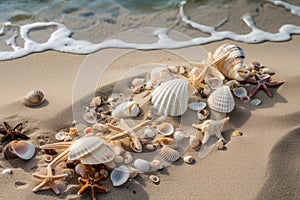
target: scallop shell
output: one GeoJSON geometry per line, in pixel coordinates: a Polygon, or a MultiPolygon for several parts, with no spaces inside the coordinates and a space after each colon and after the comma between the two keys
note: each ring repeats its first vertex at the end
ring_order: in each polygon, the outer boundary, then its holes
{"type": "Polygon", "coordinates": [[[105,163],[109,162],[113,160],[115,155],[114,151],[108,146],[104,140],[98,137],[94,137],[92,136],[90,137],[84,137],[77,140],[73,143],[70,147],[69,159],[72,160],[80,159],[82,164],[96,164],[105,163]]]}
{"type": "Polygon", "coordinates": [[[112,112],[112,117],[116,119],[126,118],[133,117],[137,116],[140,112],[140,108],[138,104],[135,102],[131,101],[127,101],[118,105],[112,112]]]}
{"type": "Polygon", "coordinates": [[[172,124],[168,123],[163,123],[157,126],[157,131],[161,134],[167,136],[171,135],[174,131],[174,128],[172,124]]]}
{"type": "Polygon", "coordinates": [[[224,76],[228,78],[233,79],[240,81],[244,80],[244,78],[238,73],[243,67],[244,60],[245,56],[243,49],[238,46],[230,44],[225,44],[216,49],[216,50],[213,55],[213,58],[216,60],[222,57],[228,53],[228,57],[225,63],[222,65],[216,66],[219,70],[224,76]]]}
{"type": "Polygon", "coordinates": [[[172,163],[179,159],[180,157],[180,156],[179,152],[172,148],[168,146],[164,146],[161,148],[161,152],[160,154],[162,159],[168,162],[172,163]]]}
{"type": "Polygon", "coordinates": [[[24,160],[28,160],[32,158],[35,152],[35,148],[33,144],[29,142],[25,141],[16,141],[16,140],[7,144],[4,149],[4,155],[6,159],[11,159],[17,157],[18,157],[24,160]]]}
{"type": "Polygon", "coordinates": [[[127,166],[122,165],[119,167],[114,169],[111,173],[110,177],[114,187],[115,185],[116,187],[121,185],[125,183],[128,179],[130,175],[130,171],[127,166]]]}
{"type": "Polygon", "coordinates": [[[212,109],[219,112],[223,113],[227,113],[231,112],[234,108],[235,106],[235,102],[232,94],[229,87],[227,86],[223,86],[213,91],[215,92],[212,92],[207,101],[208,106],[212,109]]]}
{"type": "Polygon", "coordinates": [[[154,106],[155,109],[161,114],[168,116],[179,116],[183,114],[186,110],[188,106],[188,97],[192,92],[192,88],[190,88],[187,80],[183,79],[176,79],[165,82],[162,83],[162,84],[155,88],[151,95],[152,95],[152,99],[151,101],[154,106]]]}
{"type": "Polygon", "coordinates": [[[191,164],[194,160],[193,156],[184,156],[183,159],[185,163],[191,164]]]}
{"type": "Polygon", "coordinates": [[[233,90],[233,94],[238,97],[241,98],[245,96],[247,96],[247,90],[243,87],[237,87],[239,88],[234,88],[233,90]]]}
{"type": "Polygon", "coordinates": [[[27,106],[32,107],[37,106],[44,102],[44,95],[42,91],[38,90],[36,90],[29,92],[24,98],[24,104],[27,106]]]}
{"type": "Polygon", "coordinates": [[[154,175],[150,175],[149,178],[153,183],[159,183],[160,180],[158,176],[154,175]]]}
{"type": "Polygon", "coordinates": [[[202,110],[206,107],[206,103],[204,102],[193,102],[188,105],[188,106],[191,110],[198,111],[202,110]]]}
{"type": "Polygon", "coordinates": [[[209,77],[205,79],[206,84],[212,89],[214,90],[222,86],[223,84],[223,80],[216,77],[209,77]]]}
{"type": "Polygon", "coordinates": [[[172,77],[168,69],[163,67],[157,67],[153,69],[152,70],[150,74],[150,76],[151,82],[155,85],[156,85],[162,82],[167,81],[172,79],[172,77]]]}
{"type": "Polygon", "coordinates": [[[94,113],[92,112],[87,112],[85,113],[84,113],[83,117],[84,121],[85,121],[90,124],[93,124],[97,123],[97,119],[94,113]]]}
{"type": "Polygon", "coordinates": [[[134,162],[134,167],[140,172],[149,172],[151,167],[149,162],[147,160],[141,159],[136,159],[134,162]]]}
{"type": "Polygon", "coordinates": [[[134,80],[133,78],[132,85],[134,88],[135,88],[140,86],[144,84],[145,82],[145,78],[135,78],[134,80]]]}

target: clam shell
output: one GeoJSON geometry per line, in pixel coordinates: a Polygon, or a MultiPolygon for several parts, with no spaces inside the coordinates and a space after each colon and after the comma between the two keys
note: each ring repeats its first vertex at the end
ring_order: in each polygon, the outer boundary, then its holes
{"type": "Polygon", "coordinates": [[[115,155],[114,151],[108,146],[104,140],[98,137],[94,137],[93,136],[89,137],[84,137],[77,140],[73,143],[70,147],[69,159],[72,160],[81,159],[81,163],[84,164],[96,164],[105,163],[109,162],[113,160],[115,155]]]}
{"type": "Polygon", "coordinates": [[[147,127],[144,131],[145,136],[149,138],[154,138],[156,135],[155,131],[151,130],[153,129],[148,128],[147,127]]]}
{"type": "Polygon", "coordinates": [[[203,120],[207,119],[207,118],[209,115],[209,111],[205,109],[198,111],[197,114],[198,119],[203,120]]]}
{"type": "Polygon", "coordinates": [[[174,128],[172,124],[168,123],[163,123],[157,126],[157,131],[161,134],[166,136],[170,135],[174,132],[174,128]]]}
{"type": "Polygon", "coordinates": [[[141,159],[136,159],[134,162],[134,167],[140,172],[149,172],[151,168],[150,164],[147,160],[141,159]]]}
{"type": "Polygon", "coordinates": [[[55,139],[59,141],[63,141],[66,137],[67,133],[62,131],[59,132],[55,134],[55,139]]]}
{"type": "Polygon", "coordinates": [[[250,104],[253,106],[258,106],[263,102],[259,99],[254,99],[250,101],[250,104]]]}
{"type": "Polygon", "coordinates": [[[119,186],[125,183],[128,179],[130,175],[130,171],[127,166],[122,165],[119,167],[114,169],[111,173],[110,177],[112,182],[115,187],[119,186]]]}
{"type": "Polygon", "coordinates": [[[75,167],[75,169],[74,169],[77,175],[78,175],[84,178],[85,177],[85,173],[86,167],[84,164],[80,163],[78,163],[75,167]]]}
{"type": "Polygon", "coordinates": [[[135,78],[134,80],[133,78],[132,85],[134,88],[135,88],[140,86],[144,84],[145,82],[145,78],[135,78]]]}
{"type": "Polygon", "coordinates": [[[234,108],[235,106],[235,102],[232,94],[229,87],[227,86],[223,86],[219,88],[212,92],[207,101],[208,106],[213,110],[223,113],[227,113],[231,112],[234,108]]]}
{"type": "Polygon", "coordinates": [[[185,138],[187,138],[189,135],[181,130],[176,130],[173,135],[173,138],[176,139],[174,140],[178,142],[185,138]]]}
{"type": "Polygon", "coordinates": [[[188,105],[188,106],[191,110],[198,111],[202,110],[206,107],[206,103],[204,102],[193,102],[188,105]]]}
{"type": "Polygon", "coordinates": [[[198,150],[201,146],[202,142],[201,142],[200,138],[194,135],[191,135],[190,137],[189,144],[191,149],[194,150],[198,150]]]}
{"type": "Polygon", "coordinates": [[[157,142],[162,146],[168,146],[172,148],[177,148],[178,146],[177,142],[173,139],[171,138],[164,137],[162,138],[157,139],[157,142]]]}
{"type": "Polygon", "coordinates": [[[233,94],[238,97],[241,98],[245,96],[247,96],[247,90],[243,87],[237,87],[239,88],[234,88],[233,90],[233,94]]]}
{"type": "Polygon", "coordinates": [[[163,165],[160,160],[157,160],[155,159],[151,161],[150,164],[151,167],[153,171],[155,171],[159,170],[163,168],[163,165]]]}
{"type": "Polygon", "coordinates": [[[162,159],[168,162],[172,163],[179,159],[180,157],[180,156],[179,152],[172,148],[168,146],[163,146],[161,149],[161,150],[160,154],[162,159]]]}
{"type": "Polygon", "coordinates": [[[33,107],[39,105],[44,102],[44,95],[42,91],[38,90],[36,90],[29,92],[24,98],[24,103],[26,106],[33,107]]]}
{"type": "Polygon", "coordinates": [[[216,77],[209,77],[205,79],[206,84],[212,89],[214,90],[222,86],[223,84],[223,80],[216,77]]]}
{"type": "Polygon", "coordinates": [[[157,67],[152,70],[151,69],[150,76],[151,82],[155,85],[156,85],[162,82],[167,81],[172,79],[172,77],[168,69],[163,67],[157,67]]]}
{"type": "Polygon", "coordinates": [[[139,105],[135,102],[131,101],[127,101],[118,105],[112,112],[112,116],[114,119],[118,119],[125,118],[133,117],[137,116],[140,112],[141,111],[139,105]]]}
{"type": "Polygon", "coordinates": [[[184,158],[183,159],[185,163],[191,164],[194,160],[193,156],[184,156],[184,158]]]}
{"type": "Polygon", "coordinates": [[[132,162],[133,162],[133,157],[130,152],[126,151],[124,154],[124,164],[128,164],[132,162]]]}
{"type": "Polygon", "coordinates": [[[221,65],[216,66],[222,74],[226,77],[232,79],[234,79],[240,81],[244,80],[244,78],[238,73],[243,67],[244,60],[245,56],[243,49],[238,46],[230,44],[225,44],[216,49],[216,50],[213,55],[213,58],[216,60],[222,57],[228,53],[228,57],[225,63],[221,65]]]}
{"type": "Polygon", "coordinates": [[[35,148],[33,144],[29,142],[25,141],[16,141],[16,140],[7,144],[5,148],[4,149],[5,158],[7,159],[11,159],[15,157],[18,157],[24,160],[28,160],[32,158],[35,152],[35,148]]]}
{"type": "Polygon", "coordinates": [[[96,117],[94,113],[92,112],[87,112],[85,113],[84,113],[83,117],[84,121],[85,121],[90,124],[94,124],[98,122],[96,117]]]}
{"type": "Polygon", "coordinates": [[[160,114],[168,116],[179,116],[183,114],[186,110],[188,106],[188,97],[192,92],[192,88],[190,88],[187,80],[183,79],[175,79],[165,82],[164,82],[154,89],[154,90],[151,95],[152,95],[152,99],[151,101],[154,107],[160,114]]]}
{"type": "Polygon", "coordinates": [[[158,176],[154,175],[150,175],[149,178],[153,183],[158,183],[160,180],[158,176]]]}

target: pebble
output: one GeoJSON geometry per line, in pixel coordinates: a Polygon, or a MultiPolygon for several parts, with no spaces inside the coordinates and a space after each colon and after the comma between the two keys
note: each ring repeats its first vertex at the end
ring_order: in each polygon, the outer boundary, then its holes
{"type": "Polygon", "coordinates": [[[4,169],[2,172],[2,174],[12,174],[12,169],[7,168],[9,169],[4,169]]]}

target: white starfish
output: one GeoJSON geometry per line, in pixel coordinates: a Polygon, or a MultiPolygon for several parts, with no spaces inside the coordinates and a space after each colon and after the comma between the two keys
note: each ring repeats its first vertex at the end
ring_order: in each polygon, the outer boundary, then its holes
{"type": "Polygon", "coordinates": [[[209,140],[210,136],[215,136],[219,139],[225,140],[223,141],[226,142],[226,141],[222,135],[221,134],[223,127],[223,126],[229,119],[229,117],[227,117],[221,120],[207,120],[200,124],[192,124],[192,126],[200,130],[204,133],[204,137],[202,141],[203,145],[204,144],[209,140]]]}

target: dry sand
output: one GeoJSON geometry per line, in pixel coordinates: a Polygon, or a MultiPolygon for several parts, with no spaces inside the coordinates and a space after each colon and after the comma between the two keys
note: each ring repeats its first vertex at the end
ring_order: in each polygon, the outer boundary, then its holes
{"type": "MultiPolygon", "coordinates": [[[[262,100],[263,104],[256,108],[238,101],[235,109],[230,115],[231,119],[225,127],[224,137],[228,138],[232,130],[239,129],[245,134],[241,137],[230,138],[226,151],[214,150],[203,160],[196,159],[194,164],[188,165],[179,160],[173,165],[156,173],[161,179],[160,184],[156,185],[149,181],[147,176],[143,175],[117,188],[113,188],[111,184],[107,181],[102,184],[110,189],[107,194],[98,194],[98,199],[257,199],[300,199],[299,187],[300,183],[299,136],[300,109],[299,103],[300,93],[300,65],[298,60],[300,49],[300,37],[295,35],[291,41],[282,43],[265,43],[253,45],[229,41],[242,47],[246,53],[246,62],[249,63],[254,60],[260,61],[264,65],[274,69],[276,73],[273,80],[284,80],[285,84],[276,89],[272,89],[275,98],[270,99],[261,91],[255,96],[262,100]]],[[[87,56],[66,54],[49,51],[24,57],[16,60],[0,62],[1,85],[0,112],[0,122],[6,121],[13,125],[22,122],[28,121],[25,125],[25,134],[31,137],[30,141],[36,146],[37,152],[34,158],[29,161],[23,161],[19,159],[5,160],[1,151],[0,158],[0,165],[1,171],[6,168],[10,168],[14,171],[12,175],[0,174],[0,199],[90,199],[89,193],[81,197],[77,196],[78,186],[74,178],[65,191],[58,196],[50,190],[33,193],[32,189],[37,183],[32,180],[31,173],[43,170],[46,164],[41,158],[41,152],[37,149],[41,142],[55,142],[54,135],[60,128],[70,127],[73,118],[71,108],[73,87],[77,72],[87,56]],[[36,108],[29,108],[22,105],[22,99],[25,94],[34,89],[42,89],[46,96],[47,102],[36,108]]],[[[120,59],[117,63],[120,68],[111,67],[104,83],[119,79],[120,75],[130,68],[148,61],[159,61],[163,63],[175,63],[180,60],[160,51],[148,51],[139,56],[120,59]]],[[[212,51],[228,40],[203,46],[208,51],[212,51]]]]}

